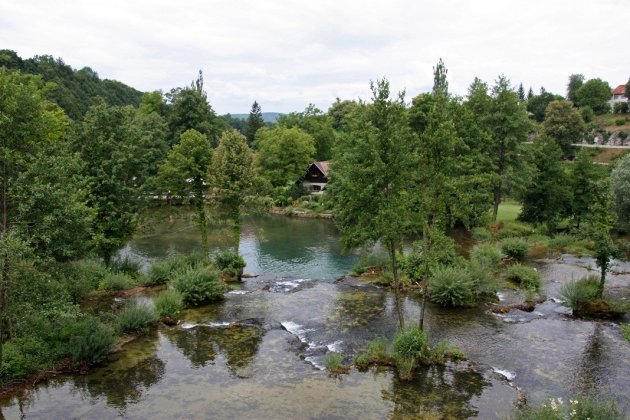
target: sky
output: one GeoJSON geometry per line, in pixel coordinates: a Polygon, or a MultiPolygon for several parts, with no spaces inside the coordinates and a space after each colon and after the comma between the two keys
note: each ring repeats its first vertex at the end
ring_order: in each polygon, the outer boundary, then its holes
{"type": "Polygon", "coordinates": [[[628,23],[630,19],[630,0],[415,0],[361,1],[339,0],[257,0],[178,0],[71,0],[54,2],[49,0],[0,0],[0,47],[16,51],[23,58],[46,54],[61,58],[75,69],[89,66],[103,78],[115,79],[143,91],[163,90],[189,85],[201,68],[210,104],[217,113],[247,113],[255,99],[264,111],[282,112],[301,111],[310,103],[325,111],[336,98],[370,100],[370,80],[388,78],[393,91],[405,91],[407,100],[432,88],[433,68],[441,57],[447,67],[450,92],[464,96],[475,76],[491,84],[502,73],[516,86],[520,83],[536,92],[543,86],[549,91],[565,95],[569,74],[582,73],[587,78],[601,78],[614,87],[627,81],[630,76],[630,52],[628,45],[628,23]]]}

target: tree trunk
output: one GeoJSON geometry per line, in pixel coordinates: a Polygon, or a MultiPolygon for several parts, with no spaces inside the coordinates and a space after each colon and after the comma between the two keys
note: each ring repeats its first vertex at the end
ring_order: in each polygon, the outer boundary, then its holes
{"type": "Polygon", "coordinates": [[[207,221],[205,211],[205,207],[203,193],[203,182],[201,177],[195,177],[195,204],[199,226],[201,236],[202,250],[204,258],[208,258],[209,249],[208,244],[208,236],[207,221]]]}
{"type": "Polygon", "coordinates": [[[232,208],[233,231],[235,247],[235,251],[238,255],[240,243],[240,232],[241,228],[240,223],[240,211],[239,207],[232,208]]]}
{"type": "Polygon", "coordinates": [[[398,271],[397,259],[396,252],[397,247],[395,242],[397,241],[391,240],[389,244],[389,249],[392,267],[392,272],[394,279],[395,299],[395,303],[399,324],[400,329],[404,329],[404,313],[402,308],[402,304],[400,298],[400,281],[398,271]]]}
{"type": "Polygon", "coordinates": [[[505,169],[505,148],[501,143],[500,147],[499,156],[498,169],[497,173],[499,177],[498,183],[494,189],[494,199],[493,208],[492,223],[496,223],[498,211],[498,207],[501,201],[501,196],[503,180],[505,169]]]}
{"type": "Polygon", "coordinates": [[[427,288],[428,284],[428,280],[424,282],[423,291],[423,295],[421,305],[419,324],[419,327],[422,332],[423,330],[425,316],[425,312],[427,296],[428,292],[427,288]]]}
{"type": "Polygon", "coordinates": [[[602,298],[603,294],[606,276],[606,267],[602,266],[600,269],[600,281],[597,293],[597,298],[602,298]]]}

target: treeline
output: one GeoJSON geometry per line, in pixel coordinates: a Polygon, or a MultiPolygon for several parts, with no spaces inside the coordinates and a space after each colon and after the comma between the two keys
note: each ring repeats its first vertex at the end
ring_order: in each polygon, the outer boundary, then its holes
{"type": "Polygon", "coordinates": [[[48,90],[46,97],[60,106],[70,118],[77,120],[81,119],[90,107],[101,100],[110,105],[120,106],[129,105],[138,106],[142,96],[141,92],[116,80],[100,79],[97,73],[89,67],[84,67],[78,70],[73,69],[60,58],[56,59],[49,55],[41,55],[26,59],[21,58],[12,50],[0,50],[0,67],[5,67],[10,70],[17,70],[22,72],[41,76],[44,81],[53,83],[54,87],[48,90]]]}

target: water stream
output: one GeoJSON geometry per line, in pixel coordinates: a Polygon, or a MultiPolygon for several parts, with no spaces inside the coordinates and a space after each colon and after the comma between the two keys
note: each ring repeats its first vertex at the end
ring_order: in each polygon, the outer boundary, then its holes
{"type": "MultiPolygon", "coordinates": [[[[572,320],[565,308],[550,299],[531,313],[516,311],[506,315],[491,314],[486,304],[466,311],[429,306],[427,325],[433,343],[445,338],[458,346],[474,361],[422,369],[411,382],[400,381],[390,369],[375,369],[331,378],[322,368],[325,354],[330,351],[341,352],[348,361],[377,335],[392,338],[397,324],[392,293],[350,278],[337,279],[351,270],[358,256],[343,253],[333,225],[326,221],[265,217],[244,220],[240,250],[247,262],[246,272],[259,277],[246,279],[221,302],[184,312],[181,324],[173,328],[162,327],[150,336],[135,341],[103,367],[92,370],[89,374],[62,376],[0,402],[2,413],[8,418],[109,418],[119,416],[130,418],[364,418],[502,418],[510,412],[521,388],[530,402],[537,403],[548,397],[566,397],[591,388],[630,407],[630,344],[622,339],[619,327],[615,323],[572,320]]],[[[154,234],[134,239],[122,252],[147,264],[172,252],[189,252],[199,247],[195,228],[176,224],[165,224],[154,234]]],[[[558,260],[546,260],[535,263],[543,276],[545,292],[552,298],[557,297],[560,283],[585,273],[592,261],[565,256],[558,260]]],[[[628,299],[630,266],[619,264],[609,283],[615,295],[628,299]]],[[[411,294],[405,298],[405,314],[409,323],[418,318],[418,297],[411,294]]],[[[500,294],[504,302],[518,301],[518,293],[506,289],[500,294]]],[[[219,235],[210,241],[214,250],[227,247],[227,240],[219,235]]]]}

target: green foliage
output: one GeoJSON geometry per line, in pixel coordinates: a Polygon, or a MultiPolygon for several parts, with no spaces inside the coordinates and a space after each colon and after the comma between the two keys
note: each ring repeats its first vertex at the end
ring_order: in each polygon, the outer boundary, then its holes
{"type": "Polygon", "coordinates": [[[619,223],[622,227],[626,228],[630,227],[630,154],[625,156],[617,162],[610,175],[611,183],[610,187],[612,198],[612,203],[613,209],[617,217],[619,223]]]}
{"type": "Polygon", "coordinates": [[[567,419],[584,420],[622,420],[626,418],[625,414],[618,407],[614,401],[608,401],[598,398],[592,395],[578,395],[571,399],[566,403],[560,398],[555,399],[553,398],[537,407],[528,406],[519,410],[515,410],[511,418],[515,420],[563,420],[567,419]]]}
{"type": "Polygon", "coordinates": [[[254,101],[251,108],[249,115],[244,125],[243,130],[243,134],[245,135],[247,142],[250,146],[253,144],[255,137],[256,132],[261,128],[265,126],[265,123],[262,114],[261,108],[257,101],[254,101]]]}
{"type": "Polygon", "coordinates": [[[155,300],[155,306],[158,316],[163,317],[168,317],[173,319],[177,318],[183,308],[183,297],[178,291],[174,290],[162,290],[158,296],[155,300]]]}
{"type": "Polygon", "coordinates": [[[106,291],[120,291],[130,289],[136,286],[137,284],[136,280],[128,274],[120,273],[109,273],[99,282],[99,288],[106,291]]]}
{"type": "Polygon", "coordinates": [[[199,268],[191,269],[184,271],[179,271],[173,280],[173,285],[176,290],[181,293],[183,300],[186,305],[195,306],[208,302],[222,299],[225,288],[224,283],[219,279],[219,274],[216,270],[209,267],[201,267],[199,268]]]}
{"type": "Polygon", "coordinates": [[[531,225],[522,222],[516,221],[505,222],[504,226],[496,233],[497,239],[502,239],[518,237],[525,237],[530,235],[535,232],[531,225]]]}
{"type": "Polygon", "coordinates": [[[55,268],[54,275],[68,292],[71,298],[73,304],[77,304],[92,290],[97,288],[101,282],[108,274],[106,267],[102,263],[92,260],[69,263],[65,263],[55,268]]]}
{"type": "Polygon", "coordinates": [[[422,280],[429,276],[438,268],[444,266],[449,265],[455,262],[457,255],[455,249],[455,241],[439,230],[427,231],[427,236],[421,241],[415,243],[411,253],[401,258],[400,265],[402,271],[412,280],[422,280]]]}
{"type": "Polygon", "coordinates": [[[475,241],[489,241],[493,239],[492,233],[485,228],[483,227],[476,227],[472,229],[472,236],[475,241]]]}
{"type": "Polygon", "coordinates": [[[590,79],[579,88],[576,93],[576,104],[578,107],[589,106],[596,115],[604,114],[610,111],[610,106],[608,102],[611,96],[611,89],[608,83],[603,81],[600,79],[590,79]]]}
{"type": "Polygon", "coordinates": [[[332,155],[332,148],[337,137],[337,133],[333,127],[333,120],[327,115],[323,113],[311,103],[303,112],[281,115],[277,121],[278,125],[288,128],[297,127],[309,134],[313,138],[315,147],[315,155],[314,157],[316,161],[325,161],[331,159],[332,155]]]}
{"type": "Polygon", "coordinates": [[[120,259],[115,259],[110,262],[109,268],[112,273],[121,274],[125,274],[131,277],[136,278],[140,275],[141,263],[138,261],[133,260],[128,257],[120,259]]]}
{"type": "Polygon", "coordinates": [[[508,267],[505,273],[505,279],[515,282],[525,289],[535,291],[539,290],[541,283],[540,274],[533,268],[521,265],[522,264],[516,264],[508,267]]]}
{"type": "Polygon", "coordinates": [[[562,100],[557,100],[550,103],[547,107],[545,113],[545,119],[542,125],[544,134],[555,140],[555,141],[562,150],[565,156],[572,156],[572,143],[579,143],[582,139],[586,130],[586,127],[581,115],[577,109],[573,107],[573,102],[562,100]]]}
{"type": "Polygon", "coordinates": [[[422,331],[416,326],[411,326],[397,332],[393,344],[393,349],[396,360],[403,359],[417,361],[427,354],[428,346],[428,337],[426,332],[422,331]]]}
{"type": "Polygon", "coordinates": [[[229,250],[220,253],[215,256],[215,264],[219,270],[230,273],[235,274],[239,273],[245,266],[245,262],[243,258],[236,252],[229,250]]]}
{"type": "Polygon", "coordinates": [[[535,95],[527,101],[527,111],[531,113],[534,120],[542,123],[545,117],[545,112],[549,104],[554,101],[561,101],[564,99],[562,96],[547,92],[542,89],[540,95],[535,95]]]}
{"type": "Polygon", "coordinates": [[[618,119],[615,120],[615,125],[619,126],[623,126],[625,124],[626,120],[622,118],[618,119]]]}
{"type": "Polygon", "coordinates": [[[341,100],[337,97],[335,101],[329,108],[327,114],[332,120],[332,127],[339,132],[346,132],[350,124],[350,120],[359,107],[359,105],[356,101],[346,100],[341,100]]]}
{"type": "Polygon", "coordinates": [[[88,363],[100,363],[106,356],[115,339],[112,329],[90,316],[82,316],[75,322],[71,322],[63,326],[57,339],[64,342],[63,349],[60,354],[70,356],[76,364],[87,362],[88,363]]]}
{"type": "Polygon", "coordinates": [[[621,323],[620,326],[623,332],[623,336],[626,340],[630,342],[630,324],[625,324],[621,323]]]}
{"type": "Polygon", "coordinates": [[[255,145],[258,152],[257,158],[261,169],[261,175],[268,179],[273,187],[285,186],[292,184],[305,174],[309,163],[313,162],[315,151],[315,146],[313,137],[297,127],[289,128],[279,126],[272,129],[264,128],[257,131],[255,145]]]}
{"type": "Polygon", "coordinates": [[[585,80],[584,75],[580,74],[573,74],[569,76],[569,82],[567,86],[567,99],[575,104],[577,101],[577,92],[583,84],[585,80]]]}
{"type": "Polygon", "coordinates": [[[354,266],[353,271],[358,274],[362,274],[369,269],[373,268],[382,269],[390,266],[391,262],[389,257],[384,251],[372,249],[363,251],[359,259],[354,266]]]}
{"type": "Polygon", "coordinates": [[[339,370],[343,365],[343,355],[339,353],[334,352],[330,352],[326,354],[324,362],[325,366],[328,371],[335,372],[339,370]]]}
{"type": "Polygon", "coordinates": [[[157,320],[157,315],[154,309],[144,305],[134,304],[127,304],[120,312],[117,317],[119,330],[123,333],[133,333],[144,334],[148,332],[150,326],[154,324],[157,320]]]}
{"type": "Polygon", "coordinates": [[[486,266],[490,268],[495,268],[498,266],[502,259],[501,251],[499,249],[495,244],[491,243],[481,243],[483,244],[478,244],[473,247],[470,253],[470,259],[478,264],[486,266]]]}
{"type": "Polygon", "coordinates": [[[521,261],[527,257],[528,253],[528,243],[524,239],[518,238],[508,238],[501,241],[500,244],[501,251],[508,257],[521,261]]]}
{"type": "Polygon", "coordinates": [[[146,286],[154,286],[163,284],[167,283],[170,279],[172,274],[172,262],[168,260],[163,260],[152,264],[148,270],[148,274],[143,284],[146,286]]]}
{"type": "Polygon", "coordinates": [[[429,280],[428,291],[432,301],[436,302],[444,306],[451,306],[455,307],[462,306],[467,306],[475,302],[475,284],[470,273],[466,268],[456,267],[445,267],[435,270],[429,280]]]}
{"type": "Polygon", "coordinates": [[[591,107],[587,106],[585,106],[579,108],[580,114],[582,118],[585,123],[591,123],[594,119],[595,115],[591,107]]]}
{"type": "Polygon", "coordinates": [[[564,304],[575,311],[580,310],[583,306],[596,298],[598,293],[599,279],[595,276],[586,276],[576,281],[572,280],[564,284],[560,290],[560,294],[564,302],[564,304]]]}
{"type": "Polygon", "coordinates": [[[480,260],[472,260],[467,264],[466,269],[474,286],[474,291],[477,296],[495,296],[499,289],[498,281],[495,278],[493,271],[495,266],[489,265],[487,258],[483,258],[480,260]]]}
{"type": "Polygon", "coordinates": [[[594,206],[603,206],[608,199],[607,172],[600,167],[603,165],[596,165],[587,150],[583,149],[578,154],[573,169],[571,177],[571,185],[573,192],[573,197],[570,213],[576,224],[576,228],[579,228],[582,220],[588,219],[594,206]]]}

